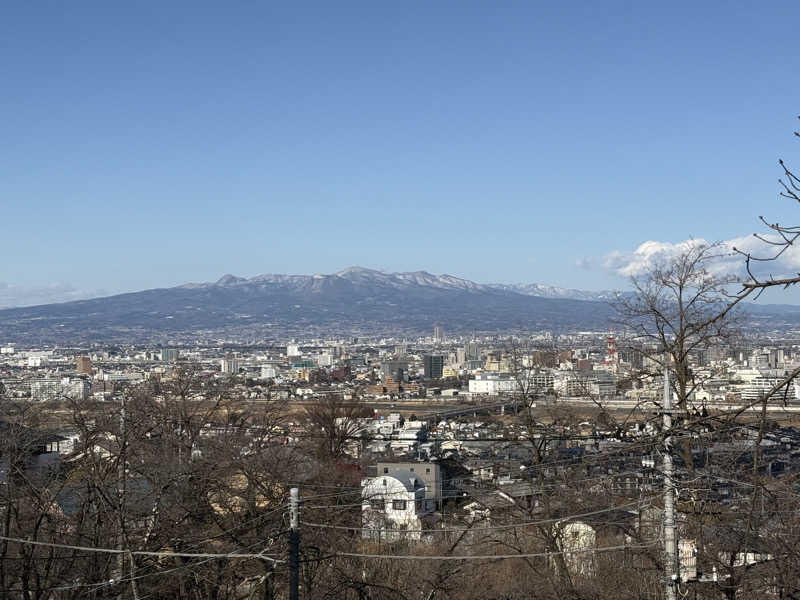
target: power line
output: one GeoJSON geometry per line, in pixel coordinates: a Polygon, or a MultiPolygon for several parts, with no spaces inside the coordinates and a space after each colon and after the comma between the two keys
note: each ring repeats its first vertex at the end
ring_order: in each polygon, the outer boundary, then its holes
{"type": "MultiPolygon", "coordinates": [[[[534,521],[470,529],[409,529],[387,530],[390,534],[417,533],[462,533],[465,531],[476,531],[474,532],[505,530],[572,520],[620,510],[624,510],[631,507],[642,507],[641,502],[635,502],[606,508],[584,513],[568,515],[546,519],[534,521]]],[[[332,529],[354,531],[377,531],[373,528],[324,524],[301,521],[301,524],[306,526],[327,529],[332,529]]]]}
{"type": "Polygon", "coordinates": [[[236,530],[249,525],[273,515],[288,506],[288,504],[284,503],[274,509],[268,512],[238,524],[217,534],[189,544],[185,548],[191,548],[199,546],[207,542],[221,537],[227,535],[236,530]]]}
{"type": "MultiPolygon", "coordinates": [[[[235,555],[213,555],[198,562],[179,566],[168,569],[164,571],[159,571],[118,579],[110,579],[105,581],[92,583],[78,583],[48,588],[35,588],[35,590],[48,591],[67,591],[77,589],[98,588],[129,583],[158,575],[164,575],[176,572],[180,570],[196,568],[213,560],[221,558],[233,558],[244,556],[242,553],[235,555]]],[[[246,550],[263,542],[259,540],[244,547],[246,550]]],[[[140,597],[139,600],[152,597],[155,593],[140,597]]],[[[8,589],[2,591],[23,591],[25,590],[8,589]]],[[[253,555],[263,559],[268,555],[260,555],[253,555]]],[[[286,562],[281,560],[273,561],[273,564],[286,562]]],[[[52,545],[39,542],[37,545],[52,545]]],[[[107,549],[95,549],[98,551],[104,551],[107,549]]],[[[170,554],[170,556],[180,556],[177,554],[170,554]]],[[[29,540],[23,540],[26,542],[32,542],[29,540]]],[[[122,552],[128,553],[124,549],[122,552]]]]}
{"type": "Polygon", "coordinates": [[[166,551],[131,551],[124,549],[118,549],[71,545],[9,537],[5,536],[0,536],[0,540],[18,543],[28,545],[33,545],[89,552],[96,552],[114,554],[131,554],[141,556],[168,557],[201,558],[219,558],[223,559],[236,558],[261,559],[277,563],[286,562],[273,556],[260,553],[193,553],[166,551]]]}
{"type": "Polygon", "coordinates": [[[338,556],[359,558],[401,560],[415,560],[419,561],[432,560],[448,561],[453,560],[502,560],[553,556],[589,553],[598,553],[623,550],[648,548],[657,545],[658,540],[651,543],[636,545],[631,544],[587,549],[563,550],[550,552],[486,555],[450,555],[438,556],[416,555],[397,555],[336,552],[332,557],[338,556]]]}
{"type": "MultiPolygon", "coordinates": [[[[122,580],[118,583],[126,583],[133,580],[138,580],[157,575],[164,575],[187,569],[194,569],[216,559],[212,558],[209,558],[195,563],[191,563],[171,568],[165,571],[157,571],[152,573],[148,573],[132,577],[127,580],[122,580]]],[[[244,547],[244,549],[249,549],[261,542],[261,539],[244,547]]],[[[139,598],[141,600],[151,597],[157,593],[155,592],[139,598]]]]}

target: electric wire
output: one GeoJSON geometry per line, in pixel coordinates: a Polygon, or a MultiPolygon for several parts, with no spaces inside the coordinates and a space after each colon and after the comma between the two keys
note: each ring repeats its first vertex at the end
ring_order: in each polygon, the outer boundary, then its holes
{"type": "MultiPolygon", "coordinates": [[[[624,510],[634,507],[645,508],[641,502],[635,502],[601,509],[593,511],[533,521],[469,529],[408,529],[386,530],[393,534],[414,533],[461,533],[465,531],[497,531],[528,527],[546,524],[564,522],[610,512],[624,510]]],[[[377,529],[366,527],[360,527],[325,524],[301,521],[301,524],[309,527],[353,531],[368,531],[373,532],[377,529]]]]}
{"type": "Polygon", "coordinates": [[[585,548],[547,552],[490,555],[440,555],[436,556],[422,555],[399,555],[344,552],[336,552],[333,556],[373,559],[402,560],[422,561],[429,560],[442,561],[503,560],[554,556],[591,553],[601,553],[605,552],[648,548],[656,545],[660,542],[656,540],[647,544],[632,544],[602,547],[598,548],[585,548]]]}
{"type": "Polygon", "coordinates": [[[131,554],[135,556],[168,557],[203,558],[222,558],[226,559],[235,558],[257,558],[279,563],[284,561],[271,556],[260,553],[256,554],[252,553],[192,553],[168,551],[150,551],[119,549],[88,546],[83,546],[64,544],[4,536],[0,536],[0,540],[27,545],[31,545],[73,550],[77,551],[116,554],[131,554]]]}

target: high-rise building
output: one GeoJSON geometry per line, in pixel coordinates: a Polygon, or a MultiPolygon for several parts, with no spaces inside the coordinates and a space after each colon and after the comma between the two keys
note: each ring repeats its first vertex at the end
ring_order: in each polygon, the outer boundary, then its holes
{"type": "Polygon", "coordinates": [[[444,356],[440,355],[425,355],[423,359],[424,369],[424,375],[425,379],[438,379],[442,377],[444,366],[444,356]]]}
{"type": "Polygon", "coordinates": [[[479,346],[477,342],[468,342],[464,344],[465,358],[467,361],[474,360],[480,360],[480,350],[479,346]]]}
{"type": "Polygon", "coordinates": [[[397,382],[408,382],[408,360],[388,360],[381,363],[381,378],[383,383],[389,378],[390,378],[397,382]]]}
{"type": "Polygon", "coordinates": [[[160,350],[160,360],[164,362],[176,362],[178,358],[178,349],[173,349],[165,348],[160,350]]]}
{"type": "Polygon", "coordinates": [[[239,360],[231,357],[227,357],[220,360],[222,374],[223,373],[230,374],[237,374],[239,371],[239,360]]]}
{"type": "Polygon", "coordinates": [[[454,364],[462,368],[466,363],[466,351],[462,348],[456,348],[455,355],[455,359],[454,364]]]}
{"type": "Polygon", "coordinates": [[[434,327],[434,341],[437,342],[443,342],[444,340],[444,329],[438,325],[434,327]]]}
{"type": "Polygon", "coordinates": [[[91,375],[93,371],[92,360],[87,356],[78,356],[76,359],[76,369],[79,374],[91,375]]]}

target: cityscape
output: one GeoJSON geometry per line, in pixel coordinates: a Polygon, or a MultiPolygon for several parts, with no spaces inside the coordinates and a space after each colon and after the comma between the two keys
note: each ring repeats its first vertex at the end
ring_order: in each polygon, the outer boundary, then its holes
{"type": "Polygon", "coordinates": [[[396,5],[101,4],[2,7],[0,30],[8,86],[0,107],[5,114],[0,229],[6,250],[0,277],[0,597],[12,600],[412,600],[728,600],[800,598],[800,226],[795,225],[800,192],[798,84],[790,77],[798,6],[781,1],[771,17],[762,7],[680,3],[658,7],[610,1],[566,7],[533,3],[396,5]]]}

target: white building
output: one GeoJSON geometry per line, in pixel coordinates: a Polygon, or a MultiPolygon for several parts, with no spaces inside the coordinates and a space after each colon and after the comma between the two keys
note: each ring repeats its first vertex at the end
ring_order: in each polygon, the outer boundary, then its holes
{"type": "Polygon", "coordinates": [[[423,527],[422,517],[432,513],[435,507],[435,502],[426,502],[426,486],[419,474],[405,470],[397,470],[390,474],[380,474],[376,477],[362,481],[362,515],[363,537],[391,541],[395,541],[402,538],[420,540],[423,527]]]}
{"type": "Polygon", "coordinates": [[[61,382],[60,378],[47,378],[43,379],[37,379],[30,382],[31,399],[35,401],[50,401],[59,399],[62,393],[61,382]]]}
{"type": "Polygon", "coordinates": [[[518,389],[517,381],[508,374],[498,373],[481,373],[469,381],[469,393],[496,395],[502,392],[512,392],[518,389]]]}
{"type": "Polygon", "coordinates": [[[261,374],[261,378],[268,379],[275,379],[278,375],[278,369],[273,365],[263,365],[260,372],[261,374]]]}
{"type": "Polygon", "coordinates": [[[570,397],[593,396],[612,396],[616,394],[616,387],[617,379],[615,374],[609,371],[603,370],[580,372],[564,372],[556,382],[554,388],[560,394],[570,397]]]}
{"type": "Polygon", "coordinates": [[[101,372],[102,380],[111,383],[135,383],[144,380],[146,374],[137,372],[127,373],[107,373],[101,372]]]}
{"type": "Polygon", "coordinates": [[[552,372],[541,369],[528,370],[524,375],[526,383],[526,387],[528,387],[529,391],[535,390],[541,393],[548,393],[554,391],[555,378],[552,372]]]}
{"type": "MultiPolygon", "coordinates": [[[[781,383],[785,380],[785,376],[772,376],[765,374],[754,378],[747,384],[741,387],[741,399],[745,402],[752,402],[760,399],[777,385],[781,383]]],[[[772,394],[771,398],[775,400],[793,400],[796,398],[794,385],[787,384],[772,394]]]]}
{"type": "Polygon", "coordinates": [[[62,384],[63,394],[71,398],[83,400],[87,399],[91,390],[91,384],[86,379],[80,378],[66,378],[62,380],[62,384]]]}
{"type": "Polygon", "coordinates": [[[30,383],[31,399],[35,401],[51,401],[58,400],[68,397],[74,399],[83,400],[87,398],[91,387],[87,380],[80,378],[45,378],[33,380],[30,383]]]}
{"type": "Polygon", "coordinates": [[[238,359],[232,358],[224,358],[220,360],[220,364],[221,372],[227,374],[236,374],[239,372],[240,364],[238,359]]]}

